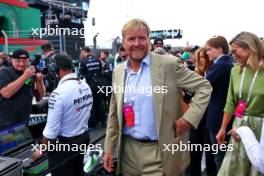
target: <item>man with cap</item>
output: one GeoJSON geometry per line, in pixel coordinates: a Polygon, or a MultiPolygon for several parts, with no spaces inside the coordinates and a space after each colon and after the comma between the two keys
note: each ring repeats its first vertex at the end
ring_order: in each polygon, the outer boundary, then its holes
{"type": "MultiPolygon", "coordinates": [[[[55,62],[56,72],[60,80],[58,86],[51,94],[49,101],[49,106],[47,122],[43,134],[42,146],[44,145],[49,148],[48,153],[49,169],[51,169],[52,176],[68,176],[83,175],[83,153],[87,150],[83,151],[81,150],[87,149],[89,143],[88,122],[93,103],[92,94],[88,84],[78,78],[75,73],[72,73],[73,64],[70,56],[62,53],[56,55],[54,58],[55,62]],[[70,147],[65,147],[66,145],[70,147]]],[[[36,160],[44,155],[41,150],[38,150],[33,153],[32,159],[36,160]]],[[[44,149],[44,146],[39,149],[44,149]]]]}
{"type": "Polygon", "coordinates": [[[45,89],[43,81],[43,75],[40,73],[36,73],[34,66],[28,67],[29,61],[29,55],[27,51],[23,50],[16,50],[13,54],[12,66],[0,69],[0,126],[2,127],[7,126],[14,123],[24,121],[28,119],[31,111],[33,92],[35,86],[37,94],[41,99],[45,93],[45,89]]]}

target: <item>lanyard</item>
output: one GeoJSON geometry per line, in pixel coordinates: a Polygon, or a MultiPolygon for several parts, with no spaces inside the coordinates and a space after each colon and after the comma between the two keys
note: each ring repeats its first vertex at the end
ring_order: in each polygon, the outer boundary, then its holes
{"type": "MultiPolygon", "coordinates": [[[[260,69],[259,67],[258,69],[255,73],[248,92],[248,97],[246,102],[248,103],[252,93],[253,88],[255,84],[256,79],[260,69]]],[[[248,64],[244,67],[240,83],[239,98],[240,100],[242,96],[242,91],[244,80],[246,68],[248,64]]],[[[260,65],[262,65],[262,61],[261,60],[260,65]]]]}
{"type": "MultiPolygon", "coordinates": [[[[128,86],[130,74],[128,73],[126,73],[127,76],[125,86],[125,92],[124,101],[126,104],[128,100],[127,99],[127,94],[130,93],[131,93],[131,87],[133,86],[128,86]],[[128,93],[127,91],[128,88],[128,93]]],[[[142,67],[141,66],[138,72],[137,71],[136,83],[134,89],[135,90],[137,90],[140,78],[140,74],[141,74],[142,67]]],[[[132,92],[133,94],[132,93],[131,103],[133,104],[136,98],[136,93],[132,92]]]]}

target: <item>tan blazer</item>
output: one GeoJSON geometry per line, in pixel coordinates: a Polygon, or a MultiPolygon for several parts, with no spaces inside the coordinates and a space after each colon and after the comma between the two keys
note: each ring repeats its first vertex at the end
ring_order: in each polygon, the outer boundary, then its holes
{"type": "MultiPolygon", "coordinates": [[[[172,56],[163,56],[150,53],[151,60],[150,63],[152,86],[167,86],[168,93],[153,93],[155,110],[157,121],[157,131],[159,138],[159,145],[161,152],[162,163],[164,171],[167,176],[176,176],[181,174],[188,165],[190,160],[188,151],[175,151],[174,154],[164,146],[170,144],[172,149],[172,144],[178,144],[183,143],[187,144],[188,140],[188,132],[180,136],[176,137],[175,132],[175,120],[181,117],[183,117],[196,128],[198,125],[208,104],[212,89],[210,84],[207,80],[180,64],[180,60],[172,56]],[[190,108],[183,115],[179,96],[180,92],[179,88],[182,88],[191,92],[195,92],[190,108]]],[[[121,154],[122,136],[123,122],[123,111],[122,113],[124,93],[123,92],[117,91],[112,94],[109,111],[109,115],[104,148],[105,153],[114,153],[117,146],[119,158],[121,154]]],[[[125,74],[124,65],[126,62],[116,68],[113,73],[113,86],[123,87],[124,85],[125,74]]]]}

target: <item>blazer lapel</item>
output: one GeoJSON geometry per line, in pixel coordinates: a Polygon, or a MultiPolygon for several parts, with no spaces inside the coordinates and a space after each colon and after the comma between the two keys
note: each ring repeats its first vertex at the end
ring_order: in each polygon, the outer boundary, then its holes
{"type": "MultiPolygon", "coordinates": [[[[123,123],[123,103],[124,99],[125,77],[124,62],[121,66],[120,64],[120,68],[117,69],[115,75],[115,85],[112,85],[115,87],[116,85],[116,89],[112,90],[115,91],[115,90],[118,92],[113,92],[116,94],[117,112],[117,116],[119,124],[119,135],[118,146],[119,146],[117,149],[118,156],[118,160],[121,160],[122,151],[120,147],[121,145],[122,147],[122,141],[123,123]]],[[[117,172],[120,172],[121,168],[120,162],[118,162],[117,165],[117,172]]]]}
{"type": "Polygon", "coordinates": [[[120,117],[119,120],[119,124],[122,130],[123,126],[123,105],[124,97],[125,79],[125,75],[124,64],[123,64],[119,67],[121,67],[116,74],[118,77],[117,81],[116,79],[116,85],[114,86],[118,86],[117,87],[116,91],[118,91],[117,102],[118,117],[120,117]]]}
{"type": "MultiPolygon", "coordinates": [[[[158,58],[152,54],[150,54],[151,60],[150,70],[151,74],[151,79],[152,91],[155,86],[159,86],[160,87],[164,85],[164,72],[162,68],[161,69],[161,64],[158,60],[162,58],[158,58]]],[[[154,100],[154,105],[156,117],[157,127],[157,132],[159,136],[159,134],[161,123],[162,118],[163,102],[163,97],[164,97],[162,93],[156,93],[154,91],[152,95],[154,100]]]]}

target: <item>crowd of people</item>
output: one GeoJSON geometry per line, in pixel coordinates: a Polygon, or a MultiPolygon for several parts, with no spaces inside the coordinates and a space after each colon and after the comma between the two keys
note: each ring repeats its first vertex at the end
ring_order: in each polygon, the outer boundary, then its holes
{"type": "MultiPolygon", "coordinates": [[[[140,19],[132,19],[125,24],[122,29],[122,44],[115,59],[110,59],[108,50],[101,50],[97,58],[89,47],[83,47],[80,51],[80,62],[78,72],[74,73],[72,58],[68,54],[55,52],[51,44],[47,43],[41,46],[42,54],[46,57],[31,61],[28,51],[18,50],[11,55],[0,54],[0,123],[1,128],[8,126],[16,122],[26,121],[30,116],[33,95],[40,102],[45,95],[49,96],[47,122],[43,134],[42,144],[55,143],[56,139],[62,143],[75,144],[89,144],[89,132],[100,126],[106,127],[103,162],[105,170],[109,172],[115,171],[125,176],[149,175],[162,176],[174,176],[178,175],[193,176],[202,175],[201,164],[205,155],[205,171],[207,176],[231,176],[235,175],[256,176],[264,174],[264,105],[264,90],[261,85],[264,81],[264,45],[255,34],[248,32],[240,32],[229,43],[224,36],[214,36],[210,38],[201,46],[186,47],[176,52],[171,47],[164,45],[164,40],[160,38],[155,39],[152,45],[149,38],[150,29],[147,23],[140,19]],[[176,145],[188,145],[195,144],[213,146],[220,146],[225,149],[231,144],[232,150],[219,150],[215,153],[211,150],[174,150],[176,145]],[[107,95],[107,88],[111,86],[121,87],[123,91],[113,91],[107,95]],[[117,168],[114,168],[113,160],[116,152],[119,160],[117,168]],[[138,91],[142,88],[151,87],[152,92],[138,91]],[[156,91],[166,87],[166,92],[156,91]]],[[[75,152],[48,151],[49,165],[51,169],[73,155],[77,156],[70,162],[52,171],[52,175],[82,175],[82,155],[75,152]]],[[[36,150],[32,157],[36,160],[46,154],[36,150]]]]}

